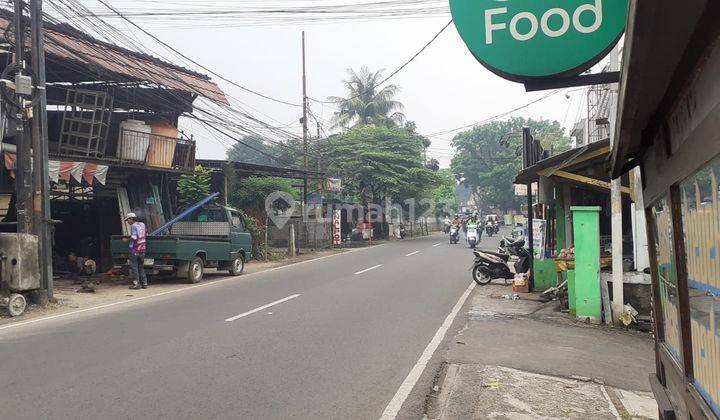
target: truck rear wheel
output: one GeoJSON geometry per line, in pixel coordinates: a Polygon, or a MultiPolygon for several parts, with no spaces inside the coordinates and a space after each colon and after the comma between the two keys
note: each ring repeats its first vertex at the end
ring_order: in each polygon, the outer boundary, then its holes
{"type": "Polygon", "coordinates": [[[229,267],[228,271],[231,276],[237,276],[243,273],[244,269],[244,264],[245,264],[243,256],[239,256],[234,260],[230,262],[229,263],[229,267]]]}
{"type": "Polygon", "coordinates": [[[195,257],[190,263],[188,269],[188,273],[187,278],[190,283],[198,283],[202,280],[204,273],[204,263],[203,259],[199,257],[195,257]]]}

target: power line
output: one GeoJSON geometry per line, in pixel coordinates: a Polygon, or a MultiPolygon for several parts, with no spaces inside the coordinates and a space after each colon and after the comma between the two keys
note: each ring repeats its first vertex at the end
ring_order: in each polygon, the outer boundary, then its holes
{"type": "Polygon", "coordinates": [[[550,92],[543,96],[533,101],[518,107],[502,113],[481,121],[451,129],[425,135],[425,137],[434,137],[443,135],[451,133],[457,131],[465,129],[474,127],[478,125],[484,124],[503,117],[528,107],[544,100],[562,91],[564,89],[559,89],[554,91],[550,92]]]}
{"type": "MultiPolygon", "coordinates": [[[[225,123],[225,125],[241,131],[246,135],[249,134],[259,135],[269,142],[278,145],[285,147],[297,153],[297,149],[291,147],[282,142],[277,142],[273,141],[266,136],[253,131],[250,127],[246,127],[231,121],[227,117],[223,118],[218,114],[226,112],[231,112],[235,115],[248,119],[262,125],[262,127],[274,132],[280,132],[293,138],[298,137],[277,127],[273,127],[254,117],[246,113],[233,109],[226,105],[222,104],[227,109],[221,110],[206,110],[195,103],[194,108],[198,111],[204,113],[210,117],[216,119],[215,123],[225,123]]],[[[121,34],[117,34],[114,27],[109,25],[101,19],[97,18],[100,23],[105,25],[111,30],[109,32],[91,22],[86,17],[82,19],[87,21],[94,26],[94,30],[104,35],[107,40],[112,38],[111,32],[114,32],[128,43],[135,47],[136,45],[121,34]]],[[[185,100],[169,91],[169,95],[175,97],[178,102],[184,104],[185,100]]],[[[164,98],[151,91],[147,93],[158,98],[162,101],[168,101],[168,98],[164,98]]],[[[68,4],[63,0],[58,0],[72,11],[77,11],[74,7],[68,4]]],[[[90,74],[87,70],[79,67],[78,71],[85,73],[90,74]]],[[[70,16],[58,9],[63,14],[70,20],[70,16]]],[[[83,53],[68,51],[68,52],[82,55],[83,53]]],[[[169,76],[174,77],[169,71],[165,71],[169,76]]],[[[215,106],[220,105],[214,102],[209,102],[215,106]]],[[[98,50],[96,46],[92,46],[92,50],[98,50]]],[[[222,132],[227,136],[234,139],[232,136],[228,136],[226,132],[222,132]]],[[[176,80],[183,82],[179,78],[175,77],[176,80]]],[[[83,7],[80,3],[77,7],[83,7]]],[[[76,0],[70,0],[69,1],[76,2],[76,0]]],[[[169,106],[174,106],[170,102],[169,106]]],[[[239,143],[245,144],[241,140],[239,143]]],[[[281,162],[285,164],[288,162],[281,162]]],[[[217,130],[214,126],[213,129],[217,130]]]]}
{"type": "MultiPolygon", "coordinates": [[[[428,47],[436,41],[439,37],[453,22],[453,20],[451,20],[438,32],[417,52],[413,56],[375,86],[379,87],[386,83],[404,69],[423,53],[428,47]]],[[[311,98],[308,98],[315,102],[323,104],[332,104],[337,105],[337,101],[323,101],[311,98]]],[[[346,99],[349,101],[356,99],[363,95],[358,94],[346,99]]]]}
{"type": "MultiPolygon", "coordinates": [[[[150,0],[138,5],[135,0],[123,7],[122,12],[127,16],[143,20],[159,27],[181,27],[186,29],[190,26],[185,22],[192,22],[191,27],[231,27],[252,25],[312,23],[352,21],[372,21],[403,18],[430,18],[449,14],[449,10],[444,0],[394,0],[355,2],[348,4],[330,4],[326,1],[309,0],[269,1],[244,1],[242,7],[238,9],[236,0],[230,0],[225,2],[216,0],[202,3],[194,1],[154,1],[150,0]],[[198,22],[198,16],[203,19],[198,22]]],[[[104,17],[112,16],[104,13],[104,17]]],[[[123,3],[117,0],[114,3],[123,3]]]]}
{"type": "Polygon", "coordinates": [[[187,56],[168,44],[158,38],[135,23],[107,2],[104,0],[97,0],[113,12],[118,16],[143,33],[170,50],[185,59],[217,77],[234,86],[250,93],[268,100],[287,105],[297,107],[302,107],[302,105],[292,103],[265,95],[256,91],[239,84],[217,73],[187,56]]]}

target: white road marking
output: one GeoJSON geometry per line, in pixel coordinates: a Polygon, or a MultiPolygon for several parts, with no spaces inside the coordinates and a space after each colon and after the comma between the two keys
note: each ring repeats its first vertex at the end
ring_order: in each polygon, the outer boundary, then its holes
{"type": "Polygon", "coordinates": [[[396,418],[402,406],[421,376],[431,358],[443,340],[447,332],[475,286],[475,282],[472,282],[461,297],[434,336],[394,396],[385,409],[380,419],[383,420],[392,420],[396,418]]]}
{"type": "Polygon", "coordinates": [[[356,275],[364,274],[365,273],[375,269],[379,268],[383,266],[384,265],[380,264],[375,266],[374,266],[364,270],[354,273],[356,275]]]}
{"type": "Polygon", "coordinates": [[[440,243],[433,245],[433,247],[437,247],[441,245],[440,243]]]}
{"type": "Polygon", "coordinates": [[[413,252],[409,254],[406,255],[406,257],[408,257],[416,255],[421,251],[416,251],[414,252],[413,252]]]}
{"type": "Polygon", "coordinates": [[[284,269],[336,257],[342,255],[346,255],[350,253],[363,251],[385,246],[387,244],[381,244],[373,247],[352,249],[344,252],[276,267],[262,271],[257,272],[234,277],[229,277],[213,281],[209,281],[204,283],[159,293],[111,303],[77,310],[50,316],[32,319],[4,325],[0,326],[0,331],[11,329],[57,319],[71,317],[89,312],[100,311],[102,310],[148,300],[178,293],[187,292],[195,289],[221,285],[228,282],[232,282],[240,280],[246,280],[256,276],[265,274],[284,269]]]}
{"type": "Polygon", "coordinates": [[[249,311],[243,313],[233,317],[226,319],[225,322],[232,322],[245,317],[264,310],[277,305],[283,303],[301,296],[300,294],[295,294],[279,300],[270,303],[249,311]]]}

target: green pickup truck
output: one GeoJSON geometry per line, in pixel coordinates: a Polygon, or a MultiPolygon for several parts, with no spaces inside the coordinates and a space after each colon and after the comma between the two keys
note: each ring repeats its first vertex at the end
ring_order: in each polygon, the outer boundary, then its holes
{"type": "MultiPolygon", "coordinates": [[[[198,209],[179,222],[175,223],[167,235],[147,237],[147,250],[145,256],[145,267],[148,275],[173,275],[193,283],[201,282],[206,268],[215,268],[228,271],[232,275],[239,275],[243,272],[245,263],[251,256],[252,248],[252,238],[245,226],[245,222],[240,212],[231,208],[213,205],[198,209]]],[[[126,269],[129,256],[129,245],[125,236],[114,236],[111,241],[111,251],[115,267],[121,269],[126,269]]]]}

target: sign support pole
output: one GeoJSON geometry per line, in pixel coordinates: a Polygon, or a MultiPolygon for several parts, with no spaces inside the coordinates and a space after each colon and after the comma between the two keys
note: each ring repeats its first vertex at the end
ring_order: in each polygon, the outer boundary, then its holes
{"type": "MultiPolygon", "coordinates": [[[[612,266],[613,291],[612,312],[612,321],[617,324],[621,324],[620,317],[624,312],[624,289],[623,254],[623,235],[622,192],[621,178],[611,180],[612,248],[613,255],[612,266]]],[[[610,117],[611,125],[610,129],[611,147],[615,140],[616,117],[618,104],[618,85],[614,85],[611,89],[610,94],[610,117]]],[[[619,48],[616,46],[610,54],[610,70],[615,71],[619,70],[619,48]]]]}

